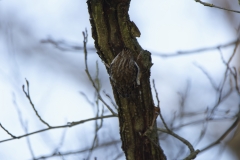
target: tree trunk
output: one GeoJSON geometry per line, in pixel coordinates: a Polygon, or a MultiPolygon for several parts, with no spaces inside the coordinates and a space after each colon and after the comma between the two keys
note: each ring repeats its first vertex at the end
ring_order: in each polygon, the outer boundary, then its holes
{"type": "MultiPolygon", "coordinates": [[[[88,0],[87,3],[90,16],[90,20],[92,28],[92,36],[95,41],[95,46],[97,50],[97,53],[104,63],[109,66],[114,58],[126,47],[130,49],[133,53],[134,60],[136,61],[140,69],[140,84],[135,87],[129,97],[121,96],[116,88],[117,87],[110,78],[110,80],[113,90],[115,100],[119,108],[118,112],[120,128],[120,132],[122,143],[122,147],[127,160],[165,160],[166,158],[159,144],[156,127],[156,124],[152,125],[155,120],[155,107],[153,101],[150,84],[150,68],[152,64],[151,61],[151,53],[143,50],[136,40],[136,37],[140,36],[140,32],[134,23],[130,21],[128,13],[130,2],[129,0],[88,0]]],[[[109,67],[106,67],[109,74],[109,67]]]]}

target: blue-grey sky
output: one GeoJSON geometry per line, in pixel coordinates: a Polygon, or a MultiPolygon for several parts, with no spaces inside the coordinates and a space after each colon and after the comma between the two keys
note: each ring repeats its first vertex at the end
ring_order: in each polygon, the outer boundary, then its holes
{"type": "MultiPolygon", "coordinates": [[[[68,122],[94,117],[97,109],[92,107],[79,92],[84,92],[92,101],[94,97],[94,91],[85,73],[84,62],[82,51],[76,52],[63,52],[48,44],[43,44],[39,41],[50,37],[56,40],[62,40],[81,46],[83,41],[82,32],[86,27],[89,33],[88,46],[93,48],[94,42],[91,36],[91,29],[86,1],[69,0],[39,0],[35,1],[27,0],[0,0],[0,52],[0,123],[15,135],[21,135],[25,133],[19,121],[20,115],[17,111],[16,106],[21,112],[22,121],[28,126],[28,133],[45,127],[36,116],[24,94],[21,87],[25,82],[25,78],[29,79],[31,97],[37,109],[44,119],[52,125],[62,125],[68,122]]],[[[182,51],[214,46],[231,42],[237,38],[237,29],[236,15],[228,14],[224,11],[203,6],[193,0],[167,1],[154,0],[150,1],[142,0],[132,0],[129,13],[131,20],[135,22],[141,32],[141,36],[138,40],[141,46],[154,54],[163,53],[169,54],[182,51]],[[232,21],[228,17],[233,17],[232,21]]],[[[185,89],[188,80],[190,81],[192,90],[197,91],[202,97],[191,95],[192,101],[197,102],[192,110],[196,111],[202,107],[206,107],[214,103],[215,99],[209,99],[213,93],[211,85],[205,75],[193,64],[198,64],[205,68],[218,84],[223,75],[224,67],[218,49],[198,54],[168,58],[153,56],[152,79],[155,79],[161,102],[162,112],[168,121],[178,105],[178,96],[177,92],[185,89]]],[[[68,129],[61,151],[83,149],[91,145],[95,123],[90,122],[79,126],[68,129]]],[[[31,136],[30,139],[35,157],[51,154],[53,150],[60,142],[64,129],[59,129],[31,136]]],[[[32,159],[28,148],[26,138],[0,143],[0,159],[13,160],[32,159]]],[[[111,95],[112,93],[107,74],[101,60],[94,52],[90,52],[88,57],[90,70],[94,77],[96,69],[95,64],[98,59],[102,89],[111,95]]],[[[118,139],[118,119],[114,119],[106,120],[105,125],[110,127],[102,128],[102,134],[110,133],[112,139],[118,139]]],[[[203,154],[199,155],[196,160],[206,159],[215,151],[211,158],[215,159],[219,152],[219,148],[214,148],[203,154]]],[[[192,128],[187,128],[177,132],[194,143],[194,135],[190,133],[192,128]]],[[[228,159],[235,160],[233,156],[227,147],[221,155],[222,160],[228,159]]],[[[223,56],[227,59],[234,47],[222,48],[223,56]]],[[[11,138],[0,128],[0,140],[11,138]]],[[[206,139],[196,147],[203,147],[213,139],[206,139]]],[[[83,159],[88,154],[84,154],[78,157],[71,157],[71,159],[83,159]]],[[[101,160],[101,152],[96,152],[96,156],[101,160]]],[[[221,135],[212,130],[211,135],[221,135]]],[[[225,128],[220,128],[218,132],[224,132],[225,128]]],[[[201,130],[193,132],[197,134],[201,130]]],[[[110,137],[102,137],[107,140],[110,137]]],[[[111,157],[111,153],[105,153],[111,157]]],[[[107,110],[105,114],[110,114],[107,110]]]]}

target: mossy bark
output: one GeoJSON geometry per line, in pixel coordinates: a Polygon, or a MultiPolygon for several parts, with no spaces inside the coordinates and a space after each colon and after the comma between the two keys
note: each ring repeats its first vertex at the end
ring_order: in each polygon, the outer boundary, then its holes
{"type": "MultiPolygon", "coordinates": [[[[166,158],[159,144],[159,141],[157,135],[157,131],[154,129],[148,132],[154,118],[154,105],[151,91],[150,80],[150,76],[151,56],[150,52],[144,51],[135,38],[141,35],[134,22],[130,21],[128,13],[130,2],[129,0],[88,0],[87,3],[90,16],[90,20],[92,28],[92,36],[95,41],[95,46],[97,50],[97,53],[104,63],[109,65],[117,54],[125,47],[131,49],[134,53],[134,58],[139,64],[141,68],[141,73],[142,75],[140,80],[141,84],[133,92],[131,97],[125,98],[120,96],[114,87],[113,88],[114,97],[119,109],[118,111],[120,128],[120,132],[122,143],[122,148],[125,154],[127,160],[165,160],[166,158]],[[140,53],[144,53],[143,56],[138,56],[140,53]],[[137,59],[139,57],[142,59],[137,59]]],[[[109,71],[107,67],[105,68],[109,71]]]]}

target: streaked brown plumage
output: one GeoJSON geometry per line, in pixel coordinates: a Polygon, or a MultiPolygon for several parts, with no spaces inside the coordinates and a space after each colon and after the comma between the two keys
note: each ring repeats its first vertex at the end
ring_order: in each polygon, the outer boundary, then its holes
{"type": "Polygon", "coordinates": [[[125,48],[115,57],[110,65],[110,77],[113,82],[114,85],[117,90],[118,93],[123,97],[129,97],[132,91],[140,82],[137,82],[137,77],[139,73],[139,68],[137,64],[134,60],[131,50],[125,48]]]}

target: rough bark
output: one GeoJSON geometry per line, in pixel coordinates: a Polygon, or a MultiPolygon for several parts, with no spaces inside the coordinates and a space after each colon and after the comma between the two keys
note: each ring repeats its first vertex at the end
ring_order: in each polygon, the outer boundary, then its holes
{"type": "MultiPolygon", "coordinates": [[[[113,84],[112,85],[115,100],[119,108],[118,113],[119,116],[120,132],[122,143],[122,147],[127,160],[165,160],[166,158],[159,144],[156,128],[156,123],[152,130],[149,129],[154,119],[154,105],[151,91],[150,80],[151,55],[149,51],[144,51],[138,43],[136,37],[140,36],[140,32],[134,23],[129,18],[128,12],[130,4],[130,0],[88,0],[87,3],[90,16],[90,20],[92,28],[92,36],[95,41],[95,46],[97,50],[97,53],[105,64],[109,65],[117,54],[125,47],[131,49],[134,53],[134,57],[141,69],[141,74],[140,85],[135,89],[130,97],[124,98],[119,95],[113,84]],[[141,51],[142,55],[138,56],[141,51]]],[[[107,66],[106,68],[109,74],[109,69],[107,66]]]]}

